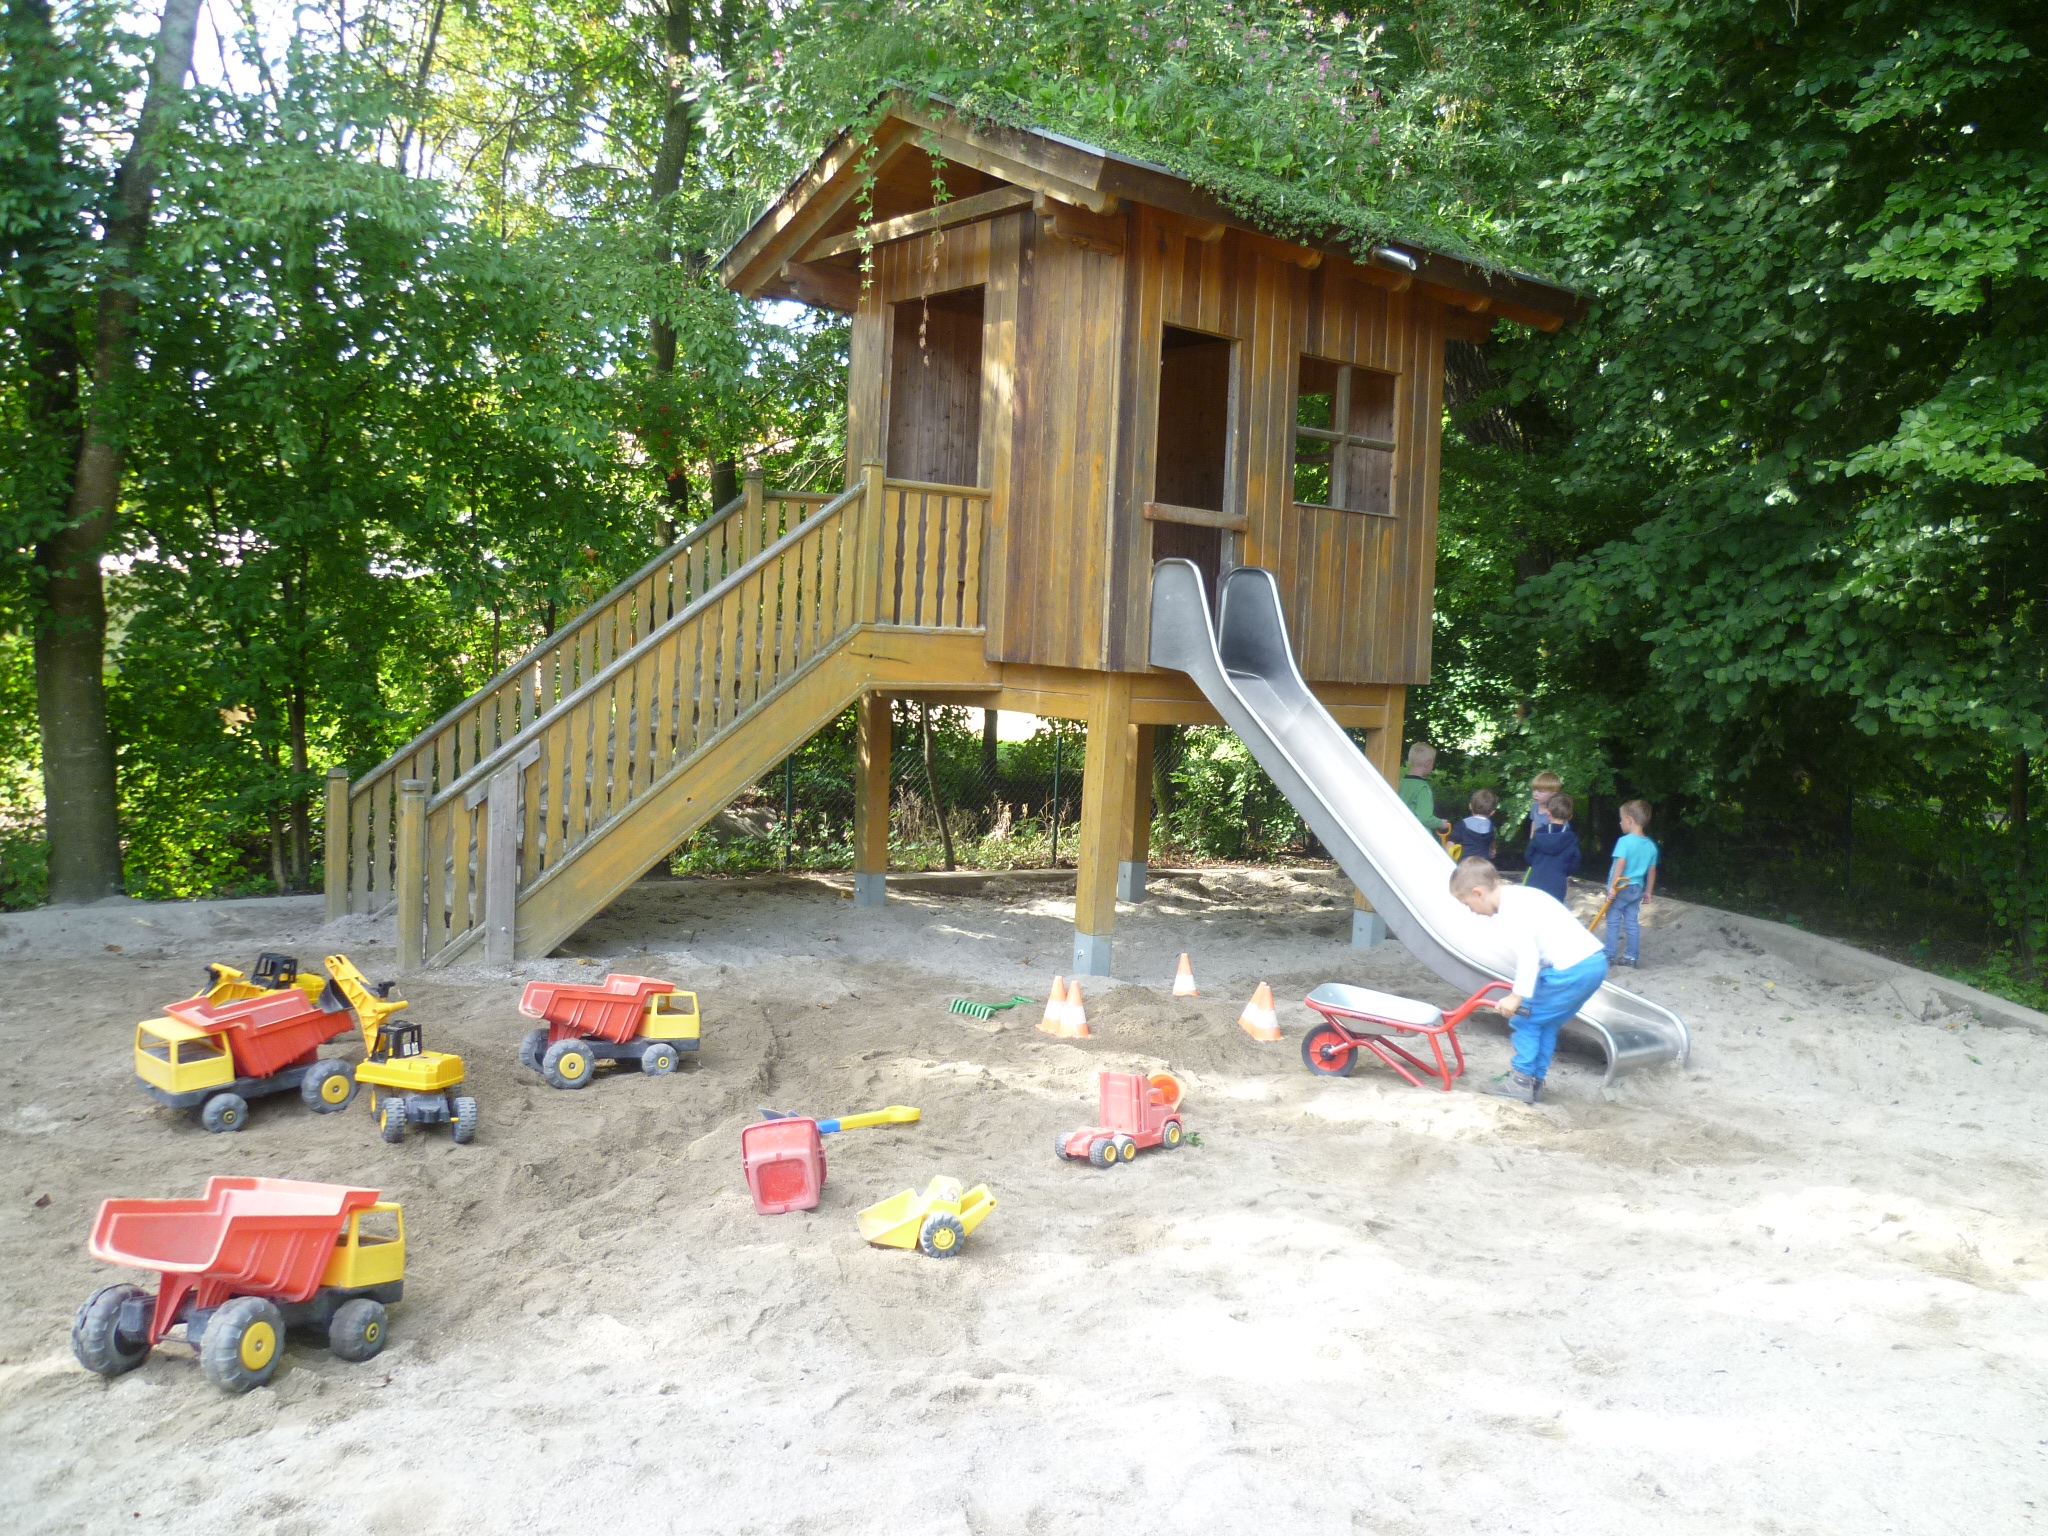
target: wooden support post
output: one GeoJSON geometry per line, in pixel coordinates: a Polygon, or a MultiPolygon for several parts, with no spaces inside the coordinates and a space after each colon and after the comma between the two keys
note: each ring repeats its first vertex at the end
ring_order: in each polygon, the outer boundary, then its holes
{"type": "Polygon", "coordinates": [[[1095,680],[1089,710],[1081,821],[1078,838],[1074,952],[1072,970],[1076,975],[1110,975],[1118,864],[1129,845],[1135,792],[1138,727],[1130,719],[1132,674],[1104,673],[1095,680]]]}
{"type": "Polygon", "coordinates": [[[349,805],[350,774],[344,766],[334,765],[327,772],[323,836],[325,920],[331,923],[343,916],[347,911],[350,840],[349,805]]]}
{"type": "Polygon", "coordinates": [[[886,875],[889,859],[891,756],[891,704],[888,696],[866,691],[858,701],[857,718],[854,848],[855,852],[855,903],[860,906],[880,906],[886,901],[886,875]]]}
{"type": "Polygon", "coordinates": [[[864,489],[856,555],[856,591],[858,600],[857,621],[869,624],[876,622],[881,609],[883,529],[885,510],[883,461],[872,459],[862,462],[864,489]]]}
{"type": "Polygon", "coordinates": [[[424,965],[427,921],[427,894],[425,877],[427,782],[422,779],[407,779],[400,782],[395,830],[396,904],[398,963],[400,971],[412,971],[424,965]]]}
{"type": "MultiPolygon", "coordinates": [[[[1404,688],[1389,688],[1386,695],[1387,726],[1366,731],[1365,755],[1390,783],[1398,786],[1402,769],[1404,688]]],[[[1373,909],[1364,894],[1354,889],[1354,906],[1351,943],[1356,948],[1372,948],[1386,941],[1388,934],[1384,918],[1373,909]]]]}
{"type": "Polygon", "coordinates": [[[1150,833],[1153,813],[1153,769],[1156,726],[1142,725],[1137,727],[1134,770],[1134,790],[1128,839],[1118,868],[1116,897],[1119,902],[1136,903],[1144,900],[1148,870],[1150,833]]]}
{"type": "Polygon", "coordinates": [[[471,787],[465,798],[465,811],[473,812],[479,803],[486,804],[486,826],[484,846],[484,943],[486,964],[493,968],[510,970],[515,963],[522,813],[522,785],[525,772],[539,760],[540,743],[533,742],[481,784],[471,787]]]}
{"type": "Polygon", "coordinates": [[[779,535],[765,527],[765,475],[756,469],[743,477],[744,508],[742,513],[745,545],[742,558],[750,558],[775,540],[779,535]]]}
{"type": "Polygon", "coordinates": [[[1373,948],[1384,942],[1388,936],[1384,918],[1374,910],[1363,893],[1354,888],[1354,906],[1351,943],[1354,948],[1373,948]]]}

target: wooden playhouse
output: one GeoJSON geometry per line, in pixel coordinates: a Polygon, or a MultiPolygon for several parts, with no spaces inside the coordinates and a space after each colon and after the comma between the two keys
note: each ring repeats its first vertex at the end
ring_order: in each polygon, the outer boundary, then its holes
{"type": "Polygon", "coordinates": [[[1153,726],[1216,721],[1187,677],[1146,666],[1152,562],[1181,555],[1215,575],[1245,563],[1277,574],[1304,677],[1386,774],[1398,772],[1405,689],[1428,678],[1445,341],[1483,339],[1498,318],[1553,330],[1582,307],[1571,291],[1394,241],[1360,259],[1347,242],[1275,239],[1173,173],[1047,132],[987,127],[894,100],[870,131],[841,136],[761,217],[725,258],[719,275],[742,296],[794,299],[852,315],[846,490],[838,495],[747,491],[364,778],[329,778],[329,911],[396,911],[406,964],[449,958],[479,944],[496,961],[545,954],[849,703],[860,705],[855,884],[863,904],[886,897],[890,699],[926,699],[1085,721],[1088,731],[1077,868],[1075,971],[1108,974],[1117,901],[1143,897],[1153,726]]]}

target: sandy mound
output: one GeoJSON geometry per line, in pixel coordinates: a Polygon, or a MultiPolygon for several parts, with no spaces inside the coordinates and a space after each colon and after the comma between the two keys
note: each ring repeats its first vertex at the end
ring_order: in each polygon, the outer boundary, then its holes
{"type": "MultiPolygon", "coordinates": [[[[1022,1009],[984,1024],[945,1012],[948,997],[1038,994],[1066,958],[1071,897],[1017,879],[858,911],[824,881],[645,882],[530,977],[644,970],[702,991],[708,1032],[701,1062],[668,1080],[626,1075],[562,1094],[517,1066],[517,982],[472,969],[428,973],[405,987],[434,1047],[463,1052],[484,1110],[476,1146],[425,1133],[388,1149],[362,1106],[330,1118],[272,1099],[232,1138],[149,1107],[127,1065],[134,1021],[194,987],[202,961],[347,949],[372,976],[391,973],[389,933],[364,920],[323,930],[317,900],[105,907],[0,921],[11,981],[0,1009],[0,1119],[10,1177],[0,1185],[0,1506],[18,1531],[324,1531],[919,1532],[1216,1531],[1845,1532],[2027,1529],[2039,1519],[2047,1252],[2038,1090],[2048,1039],[1973,1026],[1885,986],[1827,987],[1732,941],[1708,913],[1663,905],[1636,984],[1693,1024],[1693,1065],[1599,1088],[1597,1067],[1566,1059],[1542,1110],[1408,1087],[1375,1068],[1327,1082],[1301,1068],[1302,992],[1330,978],[1455,1001],[1396,946],[1350,952],[1348,900],[1330,876],[1225,872],[1163,882],[1119,923],[1119,983],[1089,990],[1093,1040],[1051,1040],[1022,1009]],[[72,1308],[108,1278],[83,1245],[102,1196],[193,1194],[212,1171],[374,1182],[407,1206],[410,1288],[380,1359],[354,1366],[296,1342],[271,1386],[237,1400],[216,1393],[179,1342],[111,1384],[80,1371],[66,1345],[72,1308]],[[824,1205],[805,1215],[754,1217],[738,1173],[737,1132],[760,1104],[830,1114],[897,1101],[923,1107],[921,1125],[833,1136],[824,1205]],[[1097,1070],[1170,1067],[1187,1079],[1196,1145],[1105,1173],[1053,1161],[1054,1133],[1089,1121],[1097,1070]],[[853,1211],[938,1171],[992,1183],[1001,1205],[956,1262],[864,1247],[853,1211]],[[1257,1046],[1232,1021],[1256,980],[1280,994],[1285,1043],[1257,1046]],[[1194,952],[1201,999],[1166,994],[1180,950],[1194,952]]],[[[1497,1027],[1468,1033],[1480,1073],[1505,1061],[1497,1027]]]]}

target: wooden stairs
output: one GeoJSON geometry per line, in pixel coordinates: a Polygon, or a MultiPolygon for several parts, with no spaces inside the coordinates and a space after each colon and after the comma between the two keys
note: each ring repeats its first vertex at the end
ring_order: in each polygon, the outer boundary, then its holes
{"type": "Polygon", "coordinates": [[[738,497],[361,779],[330,770],[327,807],[327,914],[396,914],[401,968],[445,963],[470,953],[496,966],[548,954],[683,840],[865,692],[971,678],[984,670],[981,565],[989,493],[970,487],[889,480],[871,463],[856,486],[839,495],[766,491],[755,477],[738,497]]]}

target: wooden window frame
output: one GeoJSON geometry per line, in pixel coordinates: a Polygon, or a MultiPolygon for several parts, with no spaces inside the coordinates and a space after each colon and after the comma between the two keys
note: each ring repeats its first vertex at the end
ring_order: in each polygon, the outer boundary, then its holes
{"type": "MultiPolygon", "coordinates": [[[[1330,445],[1330,499],[1329,503],[1295,502],[1299,506],[1365,516],[1394,517],[1392,506],[1385,512],[1343,506],[1350,465],[1343,448],[1363,448],[1387,452],[1391,457],[1397,453],[1397,441],[1344,431],[1306,426],[1295,422],[1290,446],[1288,479],[1291,496],[1301,437],[1310,438],[1330,445]]],[[[1331,422],[1349,422],[1353,374],[1361,371],[1394,379],[1396,415],[1399,409],[1399,376],[1354,364],[1317,358],[1335,368],[1337,376],[1331,396],[1331,422]]],[[[1299,415],[1299,363],[1298,359],[1295,415],[1299,415]]],[[[1304,360],[1315,354],[1302,354],[1304,360]]]]}

